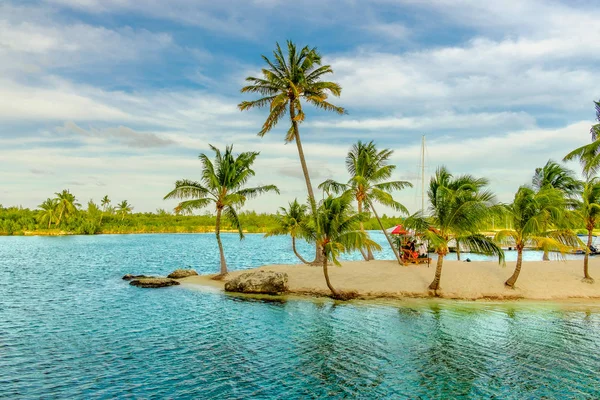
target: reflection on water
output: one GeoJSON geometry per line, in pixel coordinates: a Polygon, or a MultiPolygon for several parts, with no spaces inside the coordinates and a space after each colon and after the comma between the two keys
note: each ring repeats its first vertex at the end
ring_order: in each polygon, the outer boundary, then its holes
{"type": "MultiPolygon", "coordinates": [[[[215,270],[219,258],[211,256],[212,237],[199,235],[142,235],[65,238],[0,238],[0,387],[5,398],[254,398],[584,398],[600,398],[600,304],[580,304],[463,302],[421,300],[337,303],[321,299],[314,302],[291,299],[235,297],[212,292],[194,291],[181,287],[153,290],[133,288],[119,278],[127,272],[165,273],[180,266],[193,265],[201,272],[215,270]]],[[[246,242],[232,249],[236,241],[229,242],[234,269],[282,260],[271,249],[288,249],[286,237],[267,242],[250,235],[246,242]]]]}

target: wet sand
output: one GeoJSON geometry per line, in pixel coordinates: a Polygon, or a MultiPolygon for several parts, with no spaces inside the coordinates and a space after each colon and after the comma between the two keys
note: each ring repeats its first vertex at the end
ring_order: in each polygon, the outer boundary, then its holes
{"type": "MultiPolygon", "coordinates": [[[[484,262],[444,261],[440,290],[436,294],[443,298],[473,300],[483,299],[496,300],[528,299],[535,300],[600,299],[600,258],[590,258],[590,275],[596,278],[596,283],[590,284],[581,282],[583,275],[583,260],[563,261],[531,261],[523,263],[522,270],[515,289],[506,288],[503,283],[513,272],[516,263],[510,261],[504,267],[494,262],[484,262]]],[[[381,260],[343,262],[341,267],[330,266],[330,279],[335,289],[347,291],[356,291],[361,298],[407,298],[434,297],[434,293],[428,290],[428,286],[433,279],[435,271],[435,263],[420,265],[400,266],[395,261],[381,260]]],[[[290,294],[325,296],[330,293],[326,286],[321,267],[301,265],[268,265],[253,269],[288,273],[290,294]]],[[[223,291],[224,281],[212,281],[209,276],[203,275],[184,278],[179,281],[185,285],[202,285],[223,291]]],[[[231,272],[226,279],[231,279],[239,274],[253,270],[231,272]]]]}

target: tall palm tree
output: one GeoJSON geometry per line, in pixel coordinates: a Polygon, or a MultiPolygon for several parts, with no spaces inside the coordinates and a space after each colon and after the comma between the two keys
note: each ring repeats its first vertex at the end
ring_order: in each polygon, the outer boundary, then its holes
{"type": "MultiPolygon", "coordinates": [[[[335,105],[327,101],[329,94],[339,98],[341,91],[340,85],[334,82],[321,80],[325,75],[333,73],[331,66],[322,64],[322,59],[316,48],[310,48],[306,46],[299,50],[292,41],[287,41],[287,56],[277,42],[272,60],[263,55],[262,57],[267,66],[262,69],[262,78],[247,77],[246,81],[250,84],[241,89],[241,93],[256,93],[263,97],[256,100],[240,102],[239,107],[241,111],[269,106],[269,114],[258,134],[261,137],[273,129],[279,121],[289,113],[291,125],[285,137],[285,143],[295,141],[307,189],[312,215],[316,216],[317,207],[300,137],[299,126],[305,119],[302,102],[305,102],[325,111],[332,111],[339,114],[345,114],[344,108],[335,105]]],[[[320,250],[316,248],[316,262],[320,256],[320,250]]]]}
{"type": "Polygon", "coordinates": [[[553,187],[547,187],[538,191],[526,186],[521,186],[516,194],[512,204],[505,206],[505,213],[511,219],[513,228],[499,231],[495,236],[498,242],[514,245],[517,250],[517,260],[514,272],[504,284],[509,287],[514,287],[520,273],[522,265],[522,253],[525,246],[530,245],[564,253],[579,244],[578,240],[571,230],[564,227],[566,208],[563,193],[553,187]]]}
{"type": "Polygon", "coordinates": [[[435,291],[439,290],[444,257],[449,252],[449,244],[450,240],[460,241],[462,246],[472,252],[490,255],[497,255],[500,263],[504,262],[504,254],[502,250],[494,241],[479,233],[482,225],[489,214],[495,198],[492,193],[483,189],[488,183],[487,179],[464,175],[455,177],[444,167],[439,167],[430,181],[428,196],[430,217],[426,218],[418,212],[405,221],[406,226],[414,229],[422,235],[434,248],[438,256],[434,281],[429,285],[429,289],[435,291]]]}
{"type": "MultiPolygon", "coordinates": [[[[562,165],[550,159],[544,166],[536,169],[532,181],[533,188],[538,191],[550,187],[559,190],[565,196],[565,205],[571,210],[577,206],[577,202],[576,197],[581,194],[582,182],[577,179],[574,172],[562,165]]],[[[543,248],[543,261],[550,261],[549,253],[549,249],[543,248]]]]}
{"type": "Polygon", "coordinates": [[[330,261],[339,266],[340,264],[338,258],[340,254],[357,250],[363,248],[372,248],[379,251],[381,248],[377,243],[371,240],[365,232],[360,230],[359,223],[366,218],[366,214],[354,212],[352,206],[353,198],[350,194],[346,193],[339,197],[333,197],[330,195],[323,200],[317,212],[317,217],[316,230],[314,226],[311,234],[316,242],[322,250],[322,263],[323,271],[326,283],[334,298],[345,299],[344,294],[336,290],[332,285],[329,277],[328,268],[328,262],[330,261]]]}
{"type": "Polygon", "coordinates": [[[72,194],[66,189],[61,192],[55,193],[57,202],[58,218],[56,222],[56,226],[60,225],[61,221],[67,220],[72,216],[76,214],[80,205],[77,201],[76,197],[72,194]]]}
{"type": "Polygon", "coordinates": [[[49,198],[37,207],[42,209],[39,215],[40,223],[44,223],[48,222],[48,229],[50,229],[52,222],[57,218],[58,199],[54,198],[49,198]]]}
{"type": "Polygon", "coordinates": [[[123,200],[117,205],[116,212],[121,215],[121,220],[123,221],[126,215],[127,215],[133,211],[134,207],[130,204],[129,204],[127,200],[123,200]]]}
{"type": "Polygon", "coordinates": [[[275,192],[279,194],[277,187],[273,185],[267,185],[249,188],[244,187],[247,182],[255,173],[251,167],[259,153],[255,152],[244,152],[234,157],[233,146],[227,146],[224,153],[212,145],[208,145],[215,153],[214,164],[205,153],[199,155],[202,165],[202,173],[200,182],[185,179],[177,181],[174,189],[166,195],[163,199],[190,199],[181,202],[176,206],[176,211],[189,213],[195,210],[204,208],[211,204],[215,204],[216,214],[216,221],[215,232],[220,254],[220,274],[214,277],[218,279],[224,277],[227,273],[227,266],[220,234],[222,212],[226,215],[231,224],[238,229],[240,239],[244,238],[242,228],[236,209],[242,207],[246,200],[267,192],[275,192]]]}
{"type": "MultiPolygon", "coordinates": [[[[408,210],[400,203],[394,200],[389,192],[393,190],[400,190],[406,187],[412,187],[411,183],[404,181],[389,181],[396,166],[388,163],[394,151],[390,149],[377,150],[375,143],[371,141],[366,143],[359,141],[351,147],[346,158],[346,168],[351,177],[347,183],[343,184],[330,179],[318,186],[327,192],[348,192],[353,195],[357,203],[359,213],[372,210],[397,259],[400,264],[401,259],[395,250],[391,240],[380,219],[374,207],[375,203],[382,204],[408,215],[408,210]]],[[[365,252],[361,249],[362,256],[367,260],[375,259],[369,247],[365,252]]],[[[364,223],[360,221],[360,228],[364,233],[364,223]]]]}
{"type": "Polygon", "coordinates": [[[111,203],[111,201],[108,196],[109,195],[105,195],[101,200],[102,212],[100,219],[100,223],[102,223],[102,221],[104,213],[106,213],[111,203]]]}
{"type": "Polygon", "coordinates": [[[265,237],[277,235],[290,235],[292,239],[292,250],[299,260],[305,264],[310,264],[298,252],[296,246],[296,238],[302,238],[307,237],[306,230],[308,221],[307,206],[299,203],[295,198],[294,201],[289,203],[289,208],[280,207],[280,213],[276,215],[277,225],[268,232],[266,233],[265,237]]]}

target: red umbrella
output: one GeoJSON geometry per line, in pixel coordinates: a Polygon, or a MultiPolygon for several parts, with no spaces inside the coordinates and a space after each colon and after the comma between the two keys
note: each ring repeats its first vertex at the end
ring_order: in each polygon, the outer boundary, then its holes
{"type": "Polygon", "coordinates": [[[408,232],[402,225],[398,225],[392,230],[391,234],[398,235],[406,235],[408,232]]]}

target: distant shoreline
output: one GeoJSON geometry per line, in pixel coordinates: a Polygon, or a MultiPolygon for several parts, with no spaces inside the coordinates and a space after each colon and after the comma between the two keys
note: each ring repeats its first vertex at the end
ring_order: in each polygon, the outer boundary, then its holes
{"type": "MultiPolygon", "coordinates": [[[[329,267],[332,285],[339,290],[353,290],[359,293],[359,299],[369,300],[377,299],[438,298],[460,300],[510,301],[521,300],[566,301],[581,300],[600,301],[600,259],[590,259],[590,274],[598,280],[595,284],[582,283],[582,260],[556,261],[534,261],[524,262],[516,289],[505,288],[504,282],[513,272],[515,262],[508,262],[506,268],[489,261],[466,262],[446,260],[444,264],[441,282],[441,290],[437,297],[426,288],[434,277],[435,266],[420,265],[400,266],[394,261],[383,260],[365,261],[342,261],[342,267],[329,267]]],[[[231,279],[245,272],[260,270],[288,273],[290,295],[314,297],[324,297],[330,294],[325,284],[321,267],[302,265],[267,265],[257,268],[231,272],[227,279],[231,279]]],[[[181,284],[192,286],[198,285],[224,291],[224,282],[210,279],[212,275],[201,275],[180,279],[181,284]]]]}

